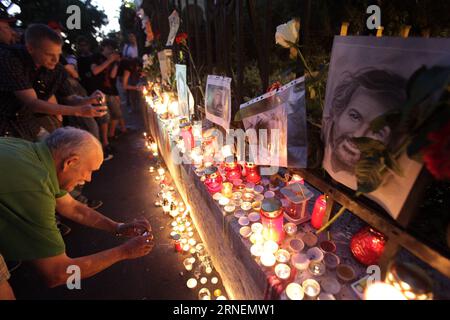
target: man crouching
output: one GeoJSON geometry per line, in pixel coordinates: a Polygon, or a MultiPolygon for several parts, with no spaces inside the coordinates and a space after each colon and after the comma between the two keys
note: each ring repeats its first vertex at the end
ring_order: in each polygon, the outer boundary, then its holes
{"type": "Polygon", "coordinates": [[[56,130],[42,142],[34,143],[15,138],[0,138],[0,251],[7,261],[30,261],[44,278],[48,287],[55,287],[66,283],[68,277],[67,268],[73,264],[81,269],[81,278],[88,278],[122,260],[137,258],[149,254],[153,247],[150,223],[145,219],[129,223],[119,223],[112,220],[72,198],[69,193],[78,185],[91,181],[92,171],[98,171],[103,161],[102,146],[95,137],[86,131],[68,127],[64,127],[56,130]],[[66,255],[65,244],[55,222],[55,211],[66,218],[86,226],[106,231],[116,235],[134,237],[125,243],[117,247],[88,256],[76,258],[71,258],[66,255]]]}

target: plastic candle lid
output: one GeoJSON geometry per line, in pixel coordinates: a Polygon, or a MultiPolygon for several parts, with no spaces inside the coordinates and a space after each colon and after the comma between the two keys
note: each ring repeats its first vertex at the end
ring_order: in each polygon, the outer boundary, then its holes
{"type": "Polygon", "coordinates": [[[264,199],[261,206],[262,210],[266,212],[271,212],[278,211],[282,206],[281,201],[275,198],[270,198],[272,199],[264,199]]]}
{"type": "Polygon", "coordinates": [[[209,166],[211,167],[206,168],[204,172],[206,175],[210,175],[217,172],[218,170],[218,168],[214,166],[209,166]]]}

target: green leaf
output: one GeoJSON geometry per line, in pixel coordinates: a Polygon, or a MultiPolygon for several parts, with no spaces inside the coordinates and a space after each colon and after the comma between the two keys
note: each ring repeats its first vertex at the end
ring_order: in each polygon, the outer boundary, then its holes
{"type": "Polygon", "coordinates": [[[356,166],[355,173],[357,181],[357,192],[365,193],[369,193],[374,191],[381,185],[382,181],[382,172],[384,167],[384,163],[383,158],[375,157],[366,157],[359,160],[356,166]]]}

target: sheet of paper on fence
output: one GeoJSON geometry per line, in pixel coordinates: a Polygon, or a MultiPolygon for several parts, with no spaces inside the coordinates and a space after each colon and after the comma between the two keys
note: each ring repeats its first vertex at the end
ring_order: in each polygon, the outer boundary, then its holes
{"type": "Polygon", "coordinates": [[[207,119],[216,124],[222,126],[226,130],[228,130],[230,126],[231,116],[231,91],[230,86],[231,82],[231,78],[217,76],[213,75],[209,75],[207,79],[206,92],[205,98],[206,114],[206,119],[207,119]]]}
{"type": "Polygon", "coordinates": [[[170,81],[170,79],[172,72],[172,50],[168,49],[166,49],[159,52],[158,53],[158,58],[160,65],[161,77],[163,81],[168,82],[170,81]]]}
{"type": "Polygon", "coordinates": [[[178,12],[175,10],[174,10],[168,19],[169,21],[170,30],[166,46],[172,46],[179,28],[180,24],[180,20],[178,12]]]}
{"type": "Polygon", "coordinates": [[[307,166],[307,133],[306,118],[305,97],[304,78],[302,77],[293,81],[277,90],[267,93],[240,106],[243,123],[247,133],[252,129],[256,131],[256,136],[250,134],[250,144],[258,147],[249,148],[254,161],[259,165],[266,165],[302,168],[307,166]],[[264,132],[259,130],[266,129],[269,133],[270,138],[266,140],[264,132]],[[267,151],[270,156],[265,156],[267,151]]]}
{"type": "MultiPolygon", "coordinates": [[[[358,151],[351,142],[352,137],[363,136],[386,140],[384,144],[392,144],[396,141],[400,141],[402,137],[393,135],[387,127],[384,132],[390,132],[381,136],[369,131],[367,127],[371,120],[377,116],[385,113],[389,105],[388,96],[407,96],[403,85],[417,69],[423,66],[450,65],[450,39],[403,38],[345,37],[335,37],[328,79],[322,130],[325,146],[325,153],[323,165],[333,179],[356,191],[357,183],[354,173],[355,159],[359,159],[358,151]],[[355,88],[362,88],[361,82],[375,90],[361,90],[357,92],[355,88]],[[394,89],[395,94],[390,93],[397,85],[400,89],[394,89]],[[374,77],[374,69],[378,76],[374,77]]],[[[423,166],[404,155],[399,162],[404,173],[404,177],[391,173],[387,174],[381,187],[367,196],[384,208],[393,218],[397,218],[423,166]]]]}

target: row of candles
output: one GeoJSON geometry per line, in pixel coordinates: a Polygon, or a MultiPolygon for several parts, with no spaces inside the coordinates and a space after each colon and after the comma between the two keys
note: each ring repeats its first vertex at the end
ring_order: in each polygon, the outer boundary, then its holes
{"type": "MultiPolygon", "coordinates": [[[[286,297],[293,300],[304,299],[335,299],[334,295],[339,293],[342,283],[347,283],[356,277],[355,270],[349,265],[340,263],[340,258],[335,254],[336,246],[332,241],[324,241],[316,248],[317,238],[313,233],[304,234],[303,240],[293,237],[288,246],[294,253],[291,258],[289,251],[279,248],[286,234],[291,237],[296,235],[297,227],[294,223],[284,223],[283,214],[284,210],[294,214],[305,208],[289,202],[285,206],[275,197],[275,193],[271,190],[265,192],[257,168],[254,164],[245,164],[245,168],[252,174],[252,179],[257,175],[257,179],[241,184],[243,176],[237,164],[227,160],[223,166],[223,178],[218,167],[207,167],[204,182],[210,192],[223,208],[226,214],[234,212],[237,205],[241,204],[240,213],[252,210],[260,210],[261,223],[255,222],[249,227],[245,226],[241,228],[241,236],[248,237],[251,233],[250,240],[252,245],[250,250],[253,256],[257,257],[264,268],[273,268],[276,275],[280,280],[288,280],[291,275],[290,260],[298,271],[307,271],[311,278],[306,279],[300,284],[293,281],[286,286],[285,293],[286,297]],[[330,277],[324,278],[320,283],[315,279],[324,275],[327,269],[335,271],[338,280],[330,277]],[[310,247],[305,254],[300,253],[306,243],[310,247]],[[321,286],[325,287],[326,291],[321,293],[321,286]]],[[[366,227],[352,238],[352,250],[354,246],[353,241],[361,246],[366,242],[373,251],[372,256],[378,259],[384,247],[384,237],[373,228],[366,227]]],[[[316,229],[321,228],[326,209],[326,197],[322,195],[316,199],[311,220],[312,227],[316,229]]],[[[367,290],[366,299],[392,297],[392,295],[383,296],[376,292],[384,292],[379,288],[392,289],[385,286],[392,286],[384,283],[370,286],[371,290],[367,290]]],[[[303,182],[301,178],[296,176],[287,184],[297,184],[303,182]]]]}
{"type": "MultiPolygon", "coordinates": [[[[171,184],[169,179],[170,174],[160,164],[158,168],[150,167],[148,172],[156,174],[155,181],[159,182],[160,190],[155,201],[155,205],[162,208],[163,213],[168,215],[172,218],[170,238],[173,240],[174,250],[179,253],[187,256],[183,261],[183,267],[188,272],[193,272],[194,277],[187,279],[186,286],[193,290],[199,288],[198,294],[199,300],[209,300],[213,299],[220,300],[225,300],[227,299],[221,289],[217,288],[212,292],[205,286],[209,283],[215,286],[219,284],[219,278],[213,275],[214,267],[203,243],[198,242],[195,237],[195,227],[190,217],[190,207],[185,205],[183,201],[179,201],[175,189],[171,184]]],[[[146,146],[154,158],[158,156],[158,146],[144,132],[144,137],[146,141],[146,146]]]]}
{"type": "MultiPolygon", "coordinates": [[[[335,269],[339,279],[344,282],[354,279],[356,273],[350,265],[339,265],[339,257],[332,252],[313,246],[304,254],[294,251],[292,258],[287,250],[276,248],[284,239],[285,233],[289,236],[295,235],[297,228],[294,223],[284,224],[284,211],[292,219],[304,219],[307,198],[301,201],[295,201],[286,197],[283,204],[275,198],[277,188],[265,190],[258,168],[254,163],[249,162],[241,164],[234,160],[233,147],[228,145],[219,150],[212,135],[202,136],[201,121],[193,125],[183,118],[177,118],[177,105],[170,94],[163,93],[157,100],[146,98],[150,105],[164,119],[172,119],[166,125],[170,128],[169,133],[174,136],[181,136],[177,144],[181,151],[188,154],[194,165],[202,174],[202,178],[208,190],[223,208],[226,214],[235,212],[238,207],[239,212],[258,211],[262,223],[256,222],[242,232],[243,236],[251,234],[250,239],[252,243],[251,253],[259,259],[262,266],[273,267],[276,275],[282,280],[289,279],[292,270],[288,263],[290,257],[295,268],[301,271],[308,270],[312,276],[320,276],[324,274],[327,267],[335,269]],[[214,165],[217,154],[226,160],[218,166],[214,165]],[[196,141],[200,141],[201,145],[196,147],[196,141]],[[247,183],[243,184],[244,178],[247,183]]],[[[351,243],[351,250],[357,260],[366,265],[375,264],[383,252],[385,239],[382,234],[369,227],[363,229],[354,236],[351,243]]],[[[320,285],[315,279],[307,279],[300,284],[293,282],[287,285],[285,292],[289,300],[302,298],[313,299],[319,297],[320,285]]],[[[319,229],[323,226],[327,206],[326,195],[320,195],[315,201],[310,223],[313,228],[319,229]]],[[[386,292],[395,292],[391,289],[399,290],[394,286],[387,283],[378,284],[365,298],[369,299],[376,297],[383,298],[383,287],[386,292]]],[[[183,238],[180,241],[179,251],[187,251],[194,252],[196,240],[183,238]]],[[[180,231],[192,229],[190,221],[178,225],[180,217],[174,222],[172,235],[180,231]]],[[[168,204],[168,200],[163,205],[163,211],[174,217],[178,216],[175,211],[168,204]]],[[[295,174],[287,185],[304,184],[303,178],[295,174]]],[[[148,143],[147,147],[153,155],[157,155],[157,143],[148,143]]],[[[293,238],[290,242],[290,248],[302,245],[302,239],[293,238]]],[[[309,233],[304,236],[305,243],[315,235],[309,233]]],[[[158,169],[159,179],[163,180],[163,169],[158,169]]],[[[416,298],[430,297],[430,294],[418,294],[416,298]]],[[[324,294],[321,298],[334,298],[329,294],[324,294]]],[[[188,286],[192,286],[195,279],[190,279],[188,286]]],[[[184,209],[182,204],[178,209],[181,213],[184,209]]],[[[334,282],[330,281],[336,287],[341,287],[334,282]]],[[[298,193],[298,187],[293,193],[298,193]]],[[[189,230],[188,235],[193,233],[189,230]]]]}

